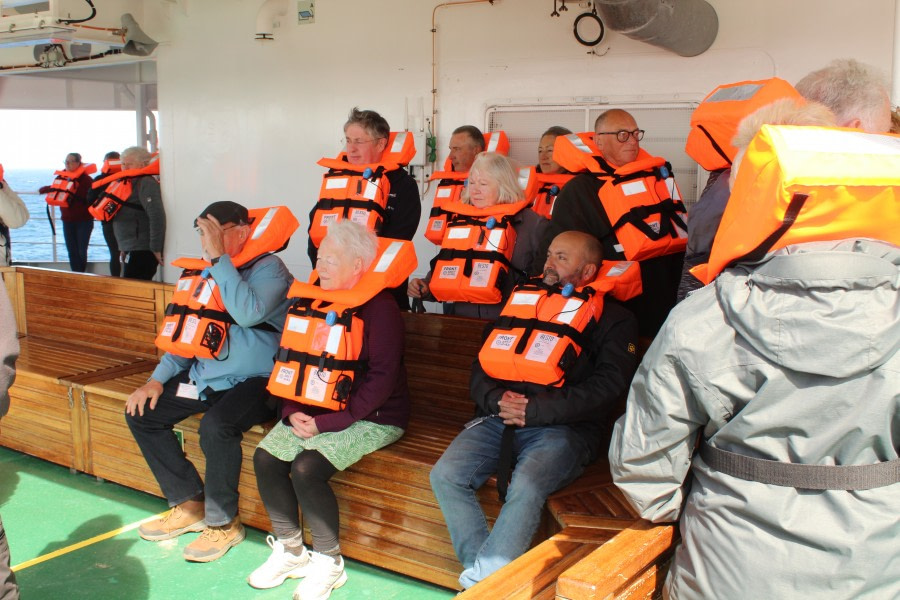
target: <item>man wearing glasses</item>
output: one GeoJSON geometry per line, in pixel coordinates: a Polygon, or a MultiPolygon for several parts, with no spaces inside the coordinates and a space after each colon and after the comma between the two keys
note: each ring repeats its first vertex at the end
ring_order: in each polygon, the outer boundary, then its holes
{"type": "Polygon", "coordinates": [[[189,532],[203,532],[184,548],[183,555],[187,561],[206,562],[216,560],[245,538],[238,514],[238,487],[242,458],[240,445],[243,433],[252,426],[275,418],[274,404],[266,389],[290,300],[285,296],[294,279],[280,258],[268,252],[237,266],[231,260],[242,252],[251,235],[251,222],[246,207],[230,201],[217,201],[206,208],[195,221],[204,259],[211,262],[194,294],[219,294],[227,316],[234,322],[227,330],[227,341],[222,353],[212,358],[189,358],[165,352],[149,380],[130,395],[126,404],[126,421],[172,510],[162,517],[140,525],[139,536],[150,541],[168,540],[189,532]],[[199,427],[200,445],[206,458],[205,481],[201,479],[172,430],[172,426],[197,413],[204,413],[199,427]]]}
{"type": "MultiPolygon", "coordinates": [[[[624,260],[624,256],[616,238],[611,222],[599,200],[600,188],[608,181],[592,173],[582,172],[568,182],[559,193],[544,244],[545,249],[554,237],[563,231],[576,230],[591,234],[602,242],[606,260],[624,260]]],[[[641,260],[643,293],[624,304],[638,317],[639,333],[645,346],[655,336],[675,302],[684,252],[641,260]]],[[[615,168],[624,167],[638,159],[644,134],[631,114],[622,109],[609,109],[598,116],[594,129],[594,141],[604,160],[615,168]]]]}

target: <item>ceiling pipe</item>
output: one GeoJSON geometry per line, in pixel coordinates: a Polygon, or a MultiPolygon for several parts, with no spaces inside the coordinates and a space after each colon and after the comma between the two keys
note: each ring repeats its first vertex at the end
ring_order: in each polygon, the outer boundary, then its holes
{"type": "Polygon", "coordinates": [[[718,30],[718,18],[715,9],[705,0],[594,0],[596,6],[599,10],[604,21],[610,28],[633,39],[651,44],[686,57],[696,56],[706,51],[715,40],[718,30]]]}
{"type": "Polygon", "coordinates": [[[266,0],[259,9],[256,20],[255,40],[274,40],[274,30],[282,26],[283,19],[287,16],[290,4],[289,0],[266,0]]]}

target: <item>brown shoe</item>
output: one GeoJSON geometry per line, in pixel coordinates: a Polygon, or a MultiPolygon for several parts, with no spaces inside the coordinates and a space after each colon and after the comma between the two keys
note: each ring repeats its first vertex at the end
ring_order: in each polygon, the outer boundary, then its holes
{"type": "Polygon", "coordinates": [[[139,528],[139,535],[144,539],[152,541],[159,541],[173,538],[188,532],[202,531],[205,527],[204,518],[204,503],[196,500],[190,500],[176,506],[165,516],[142,524],[139,528]]]}
{"type": "Polygon", "coordinates": [[[183,554],[185,560],[196,562],[208,562],[216,560],[221,557],[231,548],[243,541],[245,537],[245,531],[237,515],[231,522],[223,526],[207,527],[198,538],[185,547],[183,554]]]}

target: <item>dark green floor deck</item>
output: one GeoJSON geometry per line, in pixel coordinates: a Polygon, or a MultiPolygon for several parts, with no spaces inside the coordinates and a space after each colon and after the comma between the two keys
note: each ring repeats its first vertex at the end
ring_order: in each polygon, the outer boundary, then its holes
{"type": "MultiPolygon", "coordinates": [[[[0,507],[23,600],[92,599],[166,600],[171,599],[289,599],[296,583],[290,580],[274,590],[255,590],[246,584],[245,577],[265,560],[270,552],[265,533],[248,527],[246,540],[216,562],[206,564],[188,563],[181,556],[182,550],[197,534],[189,534],[175,540],[153,543],[138,538],[135,523],[167,509],[164,500],[108,482],[103,481],[0,447],[0,507]]],[[[333,593],[331,599],[400,599],[433,600],[450,598],[456,593],[361,563],[347,560],[348,583],[333,593]]]]}

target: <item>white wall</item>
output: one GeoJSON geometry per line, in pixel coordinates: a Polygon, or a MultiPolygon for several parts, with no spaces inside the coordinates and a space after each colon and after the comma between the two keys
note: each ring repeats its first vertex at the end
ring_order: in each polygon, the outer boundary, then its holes
{"type": "MultiPolygon", "coordinates": [[[[170,216],[166,258],[200,252],[191,224],[194,216],[210,201],[227,199],[253,206],[287,203],[306,227],[306,215],[317,197],[322,170],[315,161],[339,152],[343,121],[352,105],[379,110],[396,130],[404,127],[406,102],[415,110],[421,98],[427,118],[431,118],[431,21],[435,0],[332,0],[318,3],[315,24],[284,27],[272,43],[253,40],[258,0],[193,0],[181,4],[147,32],[164,41],[157,50],[164,201],[170,216]]],[[[605,56],[590,56],[572,37],[572,21],[583,9],[571,0],[562,18],[550,18],[550,0],[498,0],[494,3],[448,6],[437,10],[438,162],[442,164],[451,129],[465,122],[483,126],[486,107],[497,102],[570,102],[583,97],[654,101],[697,101],[718,84],[777,75],[792,82],[837,57],[854,57],[890,73],[893,46],[894,0],[866,0],[864,10],[845,0],[758,0],[751,2],[712,0],[720,19],[719,35],[711,49],[699,57],[684,58],[611,32],[597,50],[605,56]]],[[[309,274],[305,232],[297,232],[292,246],[282,256],[296,277],[309,274]]],[[[435,247],[419,238],[420,272],[424,272],[435,247]]],[[[177,273],[169,266],[165,279],[173,280],[177,273]]],[[[423,219],[432,202],[423,200],[423,219]]]]}

